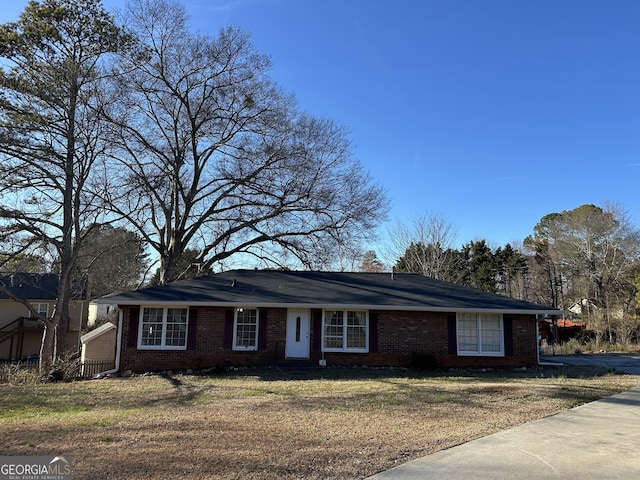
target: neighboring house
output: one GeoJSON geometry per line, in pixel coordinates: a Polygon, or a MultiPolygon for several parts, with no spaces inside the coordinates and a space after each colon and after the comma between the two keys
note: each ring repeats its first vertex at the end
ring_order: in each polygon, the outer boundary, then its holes
{"type": "Polygon", "coordinates": [[[578,317],[589,314],[589,312],[596,308],[594,304],[589,299],[583,298],[576,302],[571,305],[568,309],[568,314],[573,316],[578,317]]]}
{"type": "Polygon", "coordinates": [[[537,320],[545,315],[558,315],[562,312],[547,307],[448,283],[413,274],[311,272],[265,270],[236,270],[105,297],[94,301],[103,304],[116,304],[120,308],[116,366],[122,371],[150,371],[205,368],[228,365],[241,366],[267,365],[290,359],[302,359],[329,365],[410,366],[417,361],[427,361],[442,367],[535,365],[538,361],[537,320]]]}
{"type": "Polygon", "coordinates": [[[586,322],[576,321],[562,318],[545,319],[539,326],[542,346],[560,343],[565,343],[572,339],[579,337],[586,330],[586,322]]]}
{"type": "MultiPolygon", "coordinates": [[[[43,331],[43,326],[42,322],[34,318],[28,308],[23,304],[14,300],[0,291],[0,360],[24,360],[30,357],[35,358],[39,355],[43,331]]],[[[19,273],[12,275],[0,276],[0,283],[15,297],[28,301],[37,312],[44,316],[50,316],[55,308],[58,288],[58,277],[54,274],[19,273]]],[[[80,330],[86,321],[87,307],[87,302],[79,300],[72,300],[70,304],[70,316],[66,340],[67,349],[71,351],[78,351],[79,346],[80,330]]]]}
{"type": "MultiPolygon", "coordinates": [[[[602,308],[597,306],[594,302],[586,298],[583,298],[572,304],[568,309],[567,313],[570,315],[571,319],[585,319],[591,316],[603,315],[604,313],[602,308]]],[[[616,306],[611,306],[607,311],[607,313],[611,319],[622,320],[625,316],[625,309],[618,305],[616,306]]]]}
{"type": "Polygon", "coordinates": [[[87,327],[90,328],[109,322],[115,323],[117,320],[117,306],[106,304],[98,304],[91,302],[88,307],[87,327]]]}

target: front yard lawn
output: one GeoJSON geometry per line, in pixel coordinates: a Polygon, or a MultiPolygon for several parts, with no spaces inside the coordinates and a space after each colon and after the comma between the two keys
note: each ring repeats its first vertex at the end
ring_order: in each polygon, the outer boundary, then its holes
{"type": "Polygon", "coordinates": [[[68,455],[73,457],[74,478],[81,479],[318,479],[359,479],[406,461],[640,385],[640,377],[614,374],[586,367],[547,367],[525,371],[473,372],[458,371],[432,372],[373,369],[327,369],[297,374],[264,369],[209,376],[200,375],[142,376],[64,383],[27,385],[0,385],[0,455],[68,455]]]}

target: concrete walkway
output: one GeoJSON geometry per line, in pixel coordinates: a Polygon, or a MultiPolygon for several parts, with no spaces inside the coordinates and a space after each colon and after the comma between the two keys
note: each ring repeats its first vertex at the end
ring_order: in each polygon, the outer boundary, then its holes
{"type": "Polygon", "coordinates": [[[398,479],[403,480],[427,479],[450,480],[495,480],[508,479],[527,480],[562,479],[566,480],[603,479],[623,479],[640,478],[640,387],[620,394],[574,408],[570,410],[460,445],[407,463],[368,478],[378,480],[398,479]]]}

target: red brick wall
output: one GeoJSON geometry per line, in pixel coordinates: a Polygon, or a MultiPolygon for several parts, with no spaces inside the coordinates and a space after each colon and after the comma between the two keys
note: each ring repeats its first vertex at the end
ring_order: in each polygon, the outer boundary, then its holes
{"type": "MultiPolygon", "coordinates": [[[[535,317],[528,315],[513,315],[511,320],[513,336],[513,354],[502,357],[460,357],[449,352],[448,318],[455,318],[455,314],[448,313],[394,311],[377,311],[378,337],[377,352],[365,354],[341,353],[323,353],[311,347],[311,360],[315,362],[324,357],[328,365],[411,366],[417,359],[422,361],[426,358],[441,367],[487,367],[536,365],[537,351],[535,317]]],[[[195,369],[223,366],[270,365],[284,358],[286,333],[286,308],[266,308],[267,322],[266,348],[253,352],[237,352],[224,346],[225,330],[225,308],[198,307],[195,348],[190,350],[142,350],[129,346],[129,324],[130,308],[124,308],[124,326],[122,334],[121,371],[149,371],[195,369]]],[[[313,326],[314,319],[312,314],[310,346],[318,343],[314,340],[317,330],[313,326]]],[[[260,315],[265,315],[262,309],[260,315]]]]}
{"type": "Polygon", "coordinates": [[[124,309],[121,361],[120,371],[132,371],[136,372],[209,368],[222,366],[269,365],[274,364],[276,359],[284,358],[284,346],[286,322],[286,309],[266,309],[260,311],[260,315],[267,315],[267,344],[265,349],[247,352],[240,352],[224,347],[225,323],[225,309],[212,307],[197,307],[197,318],[195,348],[191,350],[139,350],[135,347],[129,346],[129,329],[130,308],[124,309]]]}
{"type": "MultiPolygon", "coordinates": [[[[457,356],[449,353],[448,319],[455,313],[392,311],[378,311],[378,352],[366,354],[338,353],[324,353],[328,365],[409,366],[431,361],[442,367],[491,367],[514,366],[531,366],[537,364],[537,353],[535,317],[530,315],[512,315],[513,354],[500,357],[457,356]]],[[[314,358],[321,358],[321,353],[315,352],[314,358]]]]}

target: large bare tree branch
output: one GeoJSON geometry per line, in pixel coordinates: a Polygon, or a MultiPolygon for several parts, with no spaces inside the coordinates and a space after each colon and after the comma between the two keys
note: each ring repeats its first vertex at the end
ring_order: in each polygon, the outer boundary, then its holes
{"type": "Polygon", "coordinates": [[[254,50],[247,34],[236,28],[223,29],[215,38],[189,32],[182,6],[163,0],[134,0],[126,22],[140,41],[139,51],[122,59],[116,86],[119,102],[105,109],[113,125],[112,135],[119,143],[119,150],[115,155],[122,167],[110,173],[122,188],[108,193],[113,212],[129,221],[157,253],[161,262],[160,283],[180,278],[182,272],[176,266],[187,249],[198,252],[193,261],[209,269],[241,253],[280,265],[290,257],[307,266],[319,268],[347,243],[356,243],[370,237],[386,211],[386,194],[354,157],[347,130],[331,120],[317,118],[299,111],[292,96],[284,93],[269,77],[270,59],[254,50]]]}

